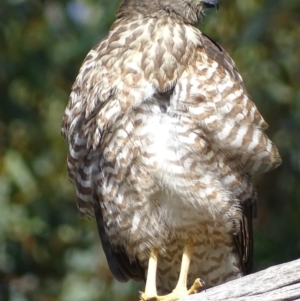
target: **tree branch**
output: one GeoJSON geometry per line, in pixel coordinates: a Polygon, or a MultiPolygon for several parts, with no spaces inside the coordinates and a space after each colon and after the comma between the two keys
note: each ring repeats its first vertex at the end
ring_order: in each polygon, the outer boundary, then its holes
{"type": "Polygon", "coordinates": [[[294,261],[274,266],[262,271],[234,280],[191,296],[180,299],[180,301],[219,301],[223,300],[230,301],[267,301],[300,300],[300,259],[294,261]]]}

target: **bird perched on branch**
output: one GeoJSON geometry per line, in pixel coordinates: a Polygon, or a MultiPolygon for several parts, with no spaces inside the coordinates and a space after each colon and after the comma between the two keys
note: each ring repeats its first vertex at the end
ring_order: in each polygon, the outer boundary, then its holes
{"type": "Polygon", "coordinates": [[[255,214],[256,194],[251,179],[254,174],[266,172],[278,166],[281,161],[277,149],[264,133],[267,125],[247,93],[240,75],[233,61],[224,49],[201,32],[194,26],[202,19],[204,9],[218,6],[217,0],[124,0],[120,6],[116,19],[107,36],[89,52],[80,70],[73,87],[63,120],[62,132],[69,145],[68,170],[71,181],[75,184],[78,208],[83,213],[96,219],[102,244],[111,272],[119,281],[136,280],[146,280],[145,292],[140,295],[141,300],[170,301],[198,291],[204,282],[208,288],[242,276],[250,272],[253,251],[252,234],[252,219],[255,214]]]}

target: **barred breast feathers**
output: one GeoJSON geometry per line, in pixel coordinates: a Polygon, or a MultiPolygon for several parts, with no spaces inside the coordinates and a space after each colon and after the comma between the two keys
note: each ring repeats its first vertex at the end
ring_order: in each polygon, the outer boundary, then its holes
{"type": "Polygon", "coordinates": [[[254,174],[272,169],[281,163],[277,149],[264,133],[267,125],[246,92],[242,79],[232,60],[224,50],[194,27],[187,24],[179,24],[172,19],[138,18],[130,20],[117,19],[107,37],[92,49],[87,56],[74,83],[67,108],[63,119],[62,132],[69,144],[68,168],[70,177],[87,195],[80,195],[80,199],[87,202],[92,191],[91,176],[92,164],[88,167],[84,166],[83,159],[89,156],[92,161],[92,152],[99,147],[103,133],[109,130],[119,118],[146,102],[156,102],[159,94],[168,95],[170,104],[167,113],[171,116],[182,120],[187,117],[191,126],[204,132],[217,154],[221,150],[228,155],[228,164],[234,164],[232,158],[236,156],[239,166],[233,166],[244,173],[254,174]]]}

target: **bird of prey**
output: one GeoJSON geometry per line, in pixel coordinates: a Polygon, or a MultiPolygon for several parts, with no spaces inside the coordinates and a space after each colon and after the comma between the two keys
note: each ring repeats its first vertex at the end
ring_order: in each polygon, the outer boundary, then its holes
{"type": "Polygon", "coordinates": [[[62,132],[68,144],[69,150],[67,161],[69,177],[76,187],[78,209],[86,215],[96,219],[101,242],[112,274],[120,281],[131,279],[146,281],[145,291],[139,296],[141,300],[171,301],[198,291],[205,281],[206,288],[246,275],[251,269],[253,249],[252,230],[252,219],[255,214],[256,193],[251,180],[253,175],[274,169],[282,162],[277,150],[264,131],[268,126],[249,96],[234,62],[223,48],[196,28],[206,8],[219,6],[216,0],[122,0],[116,19],[107,36],[90,51],[84,61],[73,86],[62,124],[62,132]]]}

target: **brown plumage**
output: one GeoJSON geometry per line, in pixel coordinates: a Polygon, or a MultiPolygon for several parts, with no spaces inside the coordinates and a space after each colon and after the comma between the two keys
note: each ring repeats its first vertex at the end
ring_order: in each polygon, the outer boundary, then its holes
{"type": "MultiPolygon", "coordinates": [[[[202,18],[204,7],[216,5],[216,0],[205,1],[197,0],[126,0],[121,4],[116,20],[107,36],[89,52],[74,83],[63,121],[62,132],[69,145],[68,168],[70,179],[75,185],[79,210],[89,216],[96,218],[102,243],[111,271],[118,280],[123,281],[130,279],[143,280],[150,277],[151,271],[147,273],[149,256],[160,292],[169,292],[175,287],[180,270],[182,252],[187,255],[188,285],[192,284],[196,277],[200,277],[209,287],[240,277],[251,270],[253,247],[252,236],[252,219],[255,212],[256,193],[251,182],[252,175],[273,169],[280,164],[280,157],[276,148],[264,133],[267,125],[246,92],[242,79],[231,58],[221,47],[199,31],[194,25],[202,18]]],[[[145,300],[156,294],[155,281],[147,279],[146,292],[141,298],[145,300]]],[[[187,293],[180,281],[178,298],[187,293]]]]}

